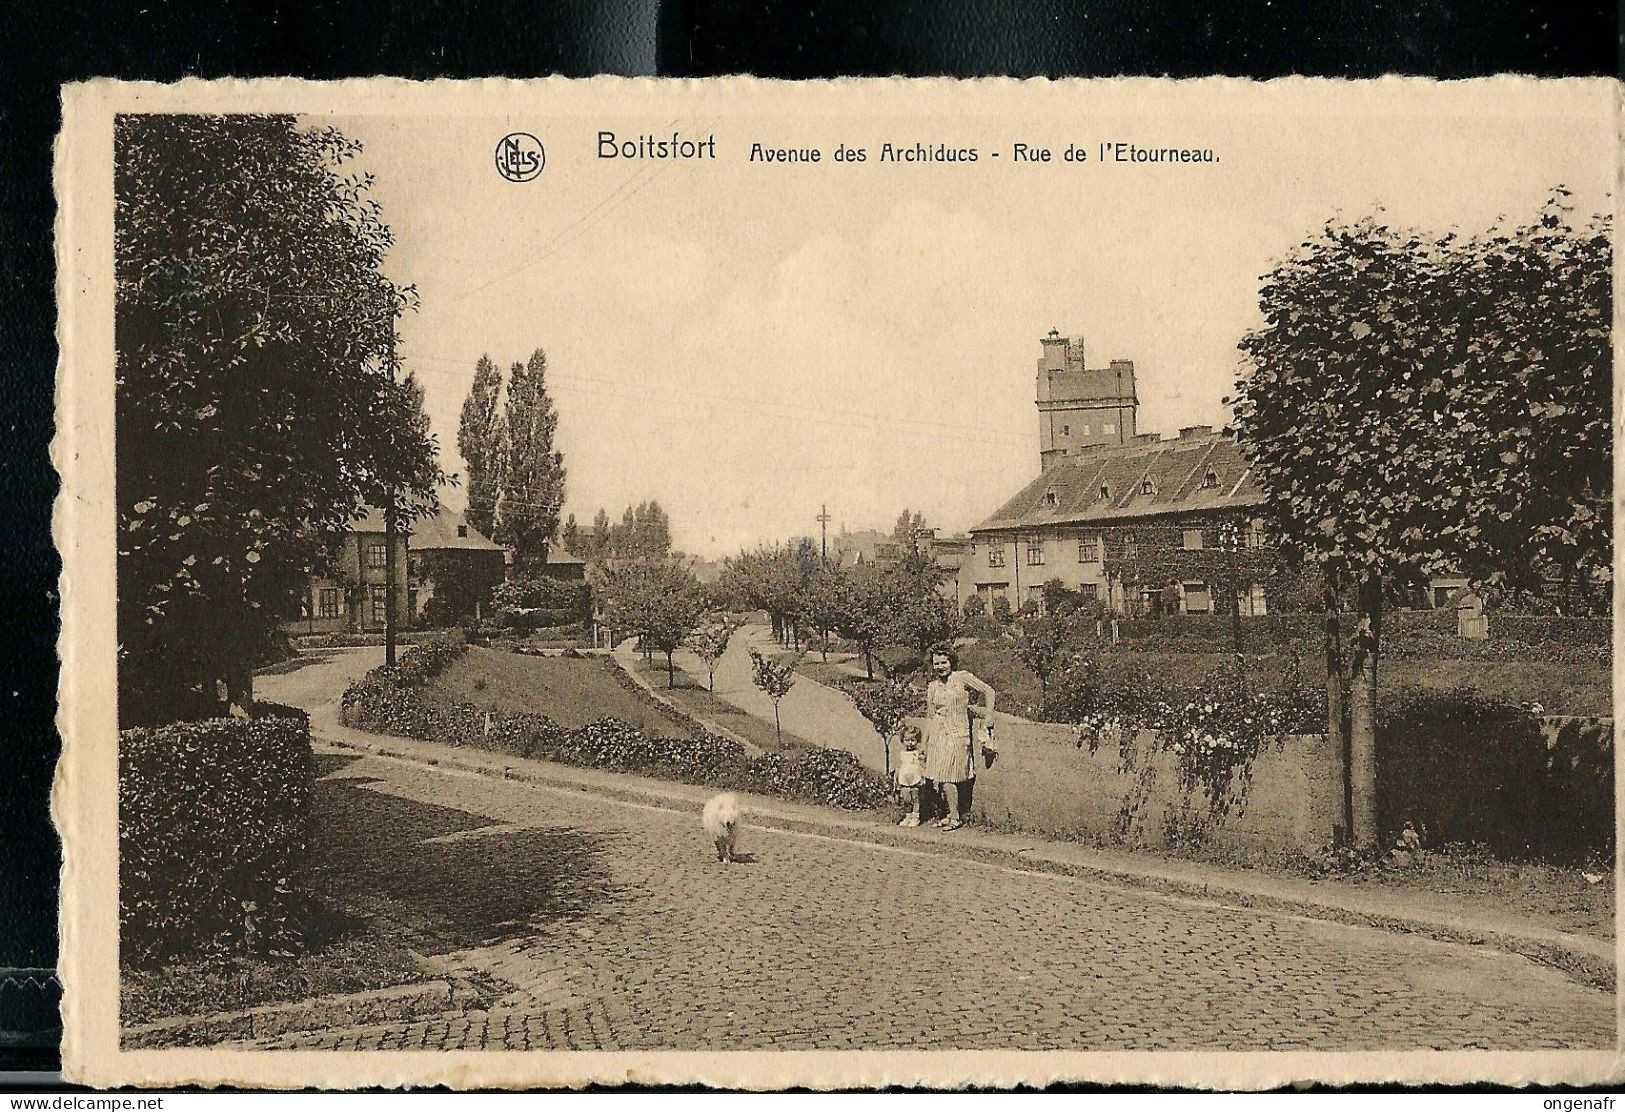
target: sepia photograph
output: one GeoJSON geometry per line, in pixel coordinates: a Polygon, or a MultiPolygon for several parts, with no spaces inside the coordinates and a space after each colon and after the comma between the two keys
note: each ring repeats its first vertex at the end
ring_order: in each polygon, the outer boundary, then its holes
{"type": "Polygon", "coordinates": [[[74,85],[58,147],[62,628],[65,1071],[88,1084],[723,1084],[759,1088],[1142,1080],[1253,1088],[1295,1080],[1595,1082],[1617,1077],[1613,668],[1613,219],[1618,159],[1616,86],[1594,81],[671,81],[401,82],[74,85]]]}

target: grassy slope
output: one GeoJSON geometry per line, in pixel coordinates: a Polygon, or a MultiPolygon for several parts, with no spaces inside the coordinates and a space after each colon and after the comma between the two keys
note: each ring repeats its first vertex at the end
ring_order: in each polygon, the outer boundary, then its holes
{"type": "Polygon", "coordinates": [[[640,668],[652,686],[690,714],[723,726],[763,749],[784,751],[813,748],[812,743],[792,733],[784,732],[781,743],[772,723],[749,713],[716,695],[681,671],[676,672],[676,687],[667,687],[668,677],[664,663],[657,660],[651,668],[640,668]]]}
{"type": "Polygon", "coordinates": [[[528,656],[473,646],[430,684],[430,690],[443,698],[514,712],[544,714],[566,728],[575,728],[611,715],[638,727],[652,736],[685,737],[690,733],[681,723],[646,703],[624,687],[607,671],[608,663],[598,658],[571,659],[528,656]]]}

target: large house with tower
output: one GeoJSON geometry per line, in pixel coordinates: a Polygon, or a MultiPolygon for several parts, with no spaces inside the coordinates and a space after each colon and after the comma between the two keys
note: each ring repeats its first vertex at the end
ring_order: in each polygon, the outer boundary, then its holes
{"type": "MultiPolygon", "coordinates": [[[[1000,598],[1014,608],[1041,602],[1044,583],[1055,581],[1124,613],[1164,608],[1207,614],[1230,602],[1199,572],[1202,559],[1168,560],[1167,567],[1186,569],[1158,582],[1132,583],[1108,570],[1114,558],[1142,555],[1157,547],[1192,553],[1221,546],[1255,550],[1269,544],[1263,492],[1251,479],[1247,462],[1234,440],[1208,426],[1187,427],[1174,437],[1139,433],[1133,360],[1112,359],[1102,368],[1085,365],[1083,342],[1052,331],[1043,340],[1035,390],[1039,421],[1039,474],[971,532],[956,578],[959,605],[978,595],[989,608],[1000,598]]],[[[1270,605],[1262,583],[1237,586],[1236,603],[1243,614],[1265,614],[1270,605]]]]}

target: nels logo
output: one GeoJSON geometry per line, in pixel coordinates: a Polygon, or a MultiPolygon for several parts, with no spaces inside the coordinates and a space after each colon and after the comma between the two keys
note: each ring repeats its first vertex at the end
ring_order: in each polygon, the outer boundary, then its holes
{"type": "Polygon", "coordinates": [[[540,175],[545,166],[546,158],[542,143],[533,135],[523,132],[515,132],[503,137],[496,146],[495,153],[496,168],[503,178],[512,182],[524,182],[532,180],[540,175]]]}

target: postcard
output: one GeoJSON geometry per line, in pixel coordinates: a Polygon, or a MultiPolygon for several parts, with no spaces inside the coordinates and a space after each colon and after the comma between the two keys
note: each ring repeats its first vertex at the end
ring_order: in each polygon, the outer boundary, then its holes
{"type": "Polygon", "coordinates": [[[1611,81],[547,80],[418,83],[380,78],[69,85],[57,153],[62,757],[53,808],[63,839],[64,1073],[93,1085],[516,1087],[691,1083],[741,1089],[1006,1086],[1082,1081],[1257,1089],[1302,1081],[1594,1083],[1618,1079],[1613,661],[1613,221],[1619,175],[1618,86],[1611,81]]]}

